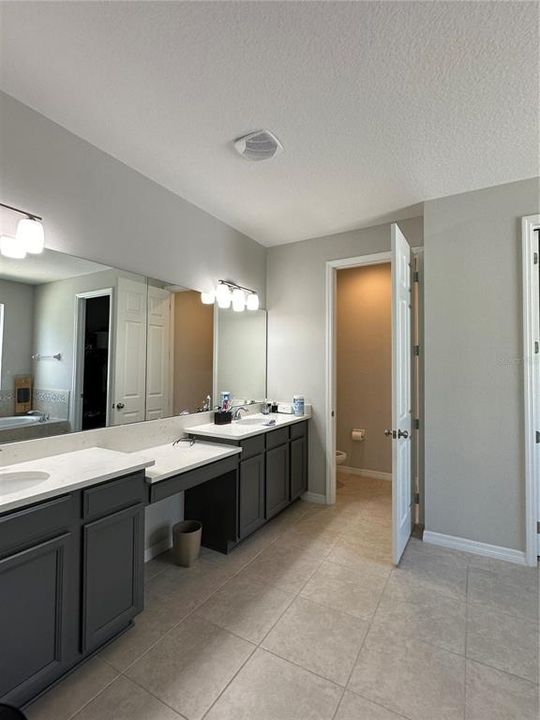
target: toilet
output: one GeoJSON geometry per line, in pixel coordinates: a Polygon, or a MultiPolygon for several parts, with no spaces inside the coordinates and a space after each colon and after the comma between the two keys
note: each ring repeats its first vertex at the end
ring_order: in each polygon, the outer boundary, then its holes
{"type": "Polygon", "coordinates": [[[342,451],[336,450],[336,465],[340,465],[344,464],[348,457],[346,452],[342,451]]]}

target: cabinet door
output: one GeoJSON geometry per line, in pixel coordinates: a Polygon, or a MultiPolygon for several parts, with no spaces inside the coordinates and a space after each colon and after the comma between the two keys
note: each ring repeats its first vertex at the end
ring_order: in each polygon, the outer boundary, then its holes
{"type": "Polygon", "coordinates": [[[289,456],[289,445],[288,443],[267,451],[266,456],[266,519],[269,519],[286,507],[289,503],[290,491],[289,456]]]}
{"type": "Polygon", "coordinates": [[[76,660],[78,640],[78,618],[76,589],[77,577],[75,562],[75,540],[72,532],[66,532],[58,537],[13,554],[0,560],[0,700],[21,706],[59,677],[76,660]]]}
{"type": "Polygon", "coordinates": [[[144,537],[144,508],[141,504],[115,513],[88,524],[83,529],[83,619],[82,636],[83,652],[88,652],[97,648],[129,624],[132,618],[143,609],[144,537]]]}
{"type": "Polygon", "coordinates": [[[264,515],[264,455],[260,454],[240,463],[239,492],[239,535],[242,540],[263,524],[265,520],[264,515]]]}
{"type": "Polygon", "coordinates": [[[294,500],[307,490],[307,447],[305,438],[303,437],[291,441],[290,451],[291,455],[291,500],[294,500]]]}

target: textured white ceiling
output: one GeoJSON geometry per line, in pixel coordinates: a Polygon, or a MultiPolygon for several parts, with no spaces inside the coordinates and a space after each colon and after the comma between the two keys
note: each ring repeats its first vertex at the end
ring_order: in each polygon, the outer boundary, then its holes
{"type": "Polygon", "coordinates": [[[0,35],[0,82],[2,89],[88,141],[262,243],[270,245],[346,230],[365,224],[383,214],[432,198],[538,175],[538,3],[525,2],[3,2],[0,35]],[[281,156],[263,163],[248,163],[233,152],[230,141],[241,133],[264,127],[276,133],[286,149],[281,156]]]}

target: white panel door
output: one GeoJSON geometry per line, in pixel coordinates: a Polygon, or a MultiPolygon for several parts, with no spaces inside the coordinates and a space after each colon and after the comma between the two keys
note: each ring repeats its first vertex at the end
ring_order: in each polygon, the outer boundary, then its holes
{"type": "Polygon", "coordinates": [[[115,347],[114,403],[112,410],[112,425],[118,425],[145,420],[145,401],[146,319],[147,292],[146,283],[119,277],[117,289],[115,347]]]}
{"type": "Polygon", "coordinates": [[[392,259],[392,445],[392,486],[393,506],[392,512],[393,530],[393,562],[398,564],[412,532],[412,409],[411,376],[411,269],[410,260],[411,252],[408,242],[396,224],[391,225],[392,259]]]}
{"type": "Polygon", "coordinates": [[[149,286],[148,291],[148,321],[146,403],[146,420],[170,416],[171,412],[170,373],[170,302],[171,294],[167,291],[160,288],[149,286]]]}

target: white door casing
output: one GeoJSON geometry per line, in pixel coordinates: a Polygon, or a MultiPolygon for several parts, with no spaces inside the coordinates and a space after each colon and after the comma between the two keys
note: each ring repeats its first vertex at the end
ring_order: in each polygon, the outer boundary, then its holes
{"type": "Polygon", "coordinates": [[[392,269],[392,468],[392,483],[393,562],[398,565],[412,531],[412,402],[411,379],[411,291],[412,279],[410,246],[397,224],[393,223],[391,227],[392,269]]]}
{"type": "Polygon", "coordinates": [[[171,363],[170,358],[170,307],[171,292],[157,287],[149,286],[148,291],[147,365],[146,376],[146,421],[171,416],[170,372],[171,363]]]}
{"type": "Polygon", "coordinates": [[[540,535],[537,531],[537,524],[540,520],[540,444],[537,440],[537,434],[540,430],[540,274],[540,243],[539,238],[540,214],[522,217],[523,306],[523,354],[524,368],[523,372],[524,390],[525,471],[526,531],[526,561],[529,566],[536,566],[540,554],[540,535]]]}
{"type": "Polygon", "coordinates": [[[119,276],[117,288],[115,335],[115,354],[114,401],[112,409],[112,425],[119,425],[145,420],[146,350],[146,323],[147,291],[146,284],[119,276]]]}

